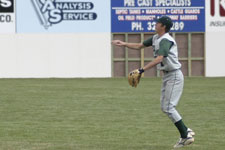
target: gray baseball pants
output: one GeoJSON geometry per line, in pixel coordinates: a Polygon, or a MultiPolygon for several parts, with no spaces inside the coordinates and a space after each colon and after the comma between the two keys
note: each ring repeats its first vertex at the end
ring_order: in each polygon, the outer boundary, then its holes
{"type": "Polygon", "coordinates": [[[180,115],[177,111],[175,107],[176,107],[182,94],[183,89],[184,79],[183,74],[180,69],[177,70],[169,72],[164,72],[163,81],[161,91],[161,101],[160,99],[161,105],[161,110],[165,113],[166,113],[173,123],[175,123],[180,120],[182,119],[180,115]]]}

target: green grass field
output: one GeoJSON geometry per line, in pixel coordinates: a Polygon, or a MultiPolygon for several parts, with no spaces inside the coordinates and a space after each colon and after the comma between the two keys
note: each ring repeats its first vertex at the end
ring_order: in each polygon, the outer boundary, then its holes
{"type": "MultiPolygon", "coordinates": [[[[161,78],[143,78],[138,88],[130,88],[126,78],[113,78],[111,79],[0,79],[0,150],[172,150],[179,137],[179,134],[175,127],[165,114],[161,113],[159,97],[160,97],[161,78]]],[[[196,132],[195,141],[192,145],[182,148],[184,150],[225,150],[225,78],[186,78],[184,92],[181,100],[177,108],[183,117],[185,123],[196,132]]]]}

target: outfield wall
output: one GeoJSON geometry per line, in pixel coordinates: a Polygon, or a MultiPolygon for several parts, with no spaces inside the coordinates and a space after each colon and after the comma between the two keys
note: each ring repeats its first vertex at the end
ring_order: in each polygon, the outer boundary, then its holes
{"type": "Polygon", "coordinates": [[[110,34],[108,33],[95,34],[83,33],[75,34],[9,34],[1,34],[0,37],[1,48],[0,49],[0,78],[26,78],[33,77],[37,78],[50,77],[111,77],[111,53],[110,34]]]}
{"type": "MultiPolygon", "coordinates": [[[[74,0],[64,1],[63,2],[69,2],[80,3],[74,7],[63,7],[52,11],[51,1],[29,0],[31,1],[13,0],[8,0],[7,8],[2,9],[4,5],[0,5],[0,42],[1,46],[0,51],[0,78],[25,78],[72,77],[111,77],[113,73],[112,71],[112,59],[115,54],[111,55],[111,27],[110,0],[103,1],[97,0],[90,1],[86,0],[78,1],[74,0]],[[64,15],[60,15],[57,11],[61,11],[64,15]]],[[[206,19],[205,26],[205,36],[203,41],[205,42],[204,52],[205,68],[205,76],[210,77],[214,77],[225,76],[225,70],[223,66],[225,63],[224,55],[225,55],[224,47],[225,31],[225,1],[213,0],[215,1],[205,1],[205,15],[206,19]],[[212,8],[211,2],[215,2],[215,8],[212,8]]],[[[133,5],[131,0],[126,2],[128,5],[133,5]]],[[[60,0],[53,0],[52,2],[60,2],[60,0]]],[[[141,29],[138,22],[137,29],[141,29]]],[[[120,0],[123,5],[123,1],[125,6],[124,0],[120,0]]],[[[194,27],[199,24],[193,23],[194,27]]],[[[117,28],[122,28],[119,24],[117,28]]],[[[128,56],[125,53],[124,57],[128,56]]],[[[120,2],[116,0],[113,2],[120,2]]]]}
{"type": "Polygon", "coordinates": [[[207,32],[206,35],[207,39],[206,40],[206,76],[209,77],[220,77],[225,76],[225,71],[224,67],[225,61],[224,55],[225,57],[225,49],[224,45],[225,39],[225,32],[220,32],[222,33],[216,32],[207,32]]]}
{"type": "Polygon", "coordinates": [[[25,78],[72,77],[111,77],[111,69],[110,18],[110,1],[104,1],[94,0],[90,1],[84,0],[79,1],[75,0],[63,1],[57,0],[49,1],[31,0],[27,1],[19,0],[7,0],[4,5],[0,5],[0,41],[1,45],[0,52],[0,78],[25,78]]]}
{"type": "Polygon", "coordinates": [[[210,1],[207,1],[206,2],[206,40],[205,44],[206,50],[206,76],[209,77],[216,77],[225,76],[225,70],[223,66],[225,63],[225,57],[224,59],[225,53],[225,46],[224,48],[225,42],[225,1],[213,0],[215,1],[211,1],[215,3],[210,5],[210,1]]]}

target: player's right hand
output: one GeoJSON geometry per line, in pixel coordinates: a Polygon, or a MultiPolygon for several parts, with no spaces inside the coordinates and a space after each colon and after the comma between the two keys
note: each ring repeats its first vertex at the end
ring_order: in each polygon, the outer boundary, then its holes
{"type": "Polygon", "coordinates": [[[120,46],[126,46],[126,42],[125,42],[118,40],[113,40],[112,43],[113,45],[120,46]]]}

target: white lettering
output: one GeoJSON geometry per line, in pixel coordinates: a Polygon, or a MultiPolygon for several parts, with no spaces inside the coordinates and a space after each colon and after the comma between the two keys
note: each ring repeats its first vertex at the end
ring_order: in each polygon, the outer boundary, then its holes
{"type": "Polygon", "coordinates": [[[172,9],[171,12],[171,14],[183,14],[184,13],[183,9],[172,9]]]}
{"type": "Polygon", "coordinates": [[[158,7],[162,6],[165,7],[165,6],[169,7],[172,6],[170,7],[175,6],[183,6],[181,7],[187,6],[191,6],[191,0],[156,0],[155,3],[156,1],[156,6],[160,6],[158,7]]]}
{"type": "Polygon", "coordinates": [[[92,20],[96,19],[97,15],[94,13],[67,13],[63,14],[63,19],[66,20],[92,20]]]}
{"type": "Polygon", "coordinates": [[[129,10],[129,14],[141,14],[141,10],[129,10]]]}
{"type": "Polygon", "coordinates": [[[198,16],[196,15],[181,15],[180,18],[180,20],[198,20],[198,16]]]}
{"type": "Polygon", "coordinates": [[[147,25],[148,25],[147,30],[152,31],[150,30],[154,31],[155,29],[156,22],[148,22],[147,25]]]}
{"type": "Polygon", "coordinates": [[[124,6],[133,7],[135,6],[135,0],[124,0],[124,6]]]}
{"type": "Polygon", "coordinates": [[[132,31],[142,31],[143,30],[142,26],[142,22],[132,22],[132,23],[131,27],[132,31]]]}
{"type": "Polygon", "coordinates": [[[124,16],[120,15],[118,17],[119,22],[120,21],[124,21],[124,16]]]}
{"type": "Polygon", "coordinates": [[[93,6],[92,7],[92,3],[88,2],[56,2],[55,4],[57,9],[72,10],[91,10],[93,6]]]}
{"type": "Polygon", "coordinates": [[[153,6],[153,0],[138,0],[137,3],[139,7],[148,7],[153,6]]]}
{"type": "Polygon", "coordinates": [[[0,6],[5,7],[6,7],[6,8],[11,6],[12,4],[13,3],[9,0],[0,0],[0,6]]]}
{"type": "Polygon", "coordinates": [[[125,20],[130,21],[131,21],[135,20],[135,16],[133,15],[126,15],[125,18],[125,20]]]}
{"type": "Polygon", "coordinates": [[[136,18],[136,20],[147,21],[145,20],[150,21],[155,19],[155,15],[137,15],[136,18]]]}
{"type": "Polygon", "coordinates": [[[200,14],[200,9],[187,9],[186,11],[185,9],[185,14],[200,14]]]}
{"type": "Polygon", "coordinates": [[[166,10],[164,9],[148,9],[150,10],[146,10],[146,14],[166,14],[166,10]]]}
{"type": "Polygon", "coordinates": [[[119,9],[114,12],[118,15],[123,14],[128,14],[128,10],[122,9],[121,10],[119,9]]]}
{"type": "Polygon", "coordinates": [[[171,29],[172,31],[176,30],[174,31],[179,31],[177,30],[182,31],[183,30],[185,25],[184,26],[184,22],[175,22],[174,21],[173,26],[171,29]]]}
{"type": "Polygon", "coordinates": [[[179,18],[179,16],[177,15],[167,15],[173,20],[178,20],[179,18]]]}

